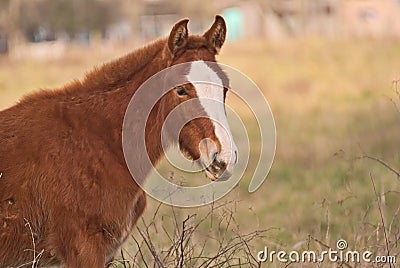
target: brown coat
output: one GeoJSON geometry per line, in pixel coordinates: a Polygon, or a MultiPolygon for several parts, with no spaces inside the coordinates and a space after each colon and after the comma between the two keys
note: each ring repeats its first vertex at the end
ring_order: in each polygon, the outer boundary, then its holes
{"type": "MultiPolygon", "coordinates": [[[[218,43],[210,31],[205,36],[182,36],[182,26],[187,33],[186,20],[176,24],[169,38],[158,41],[92,71],[82,81],[75,81],[59,89],[39,91],[24,98],[16,105],[0,112],[0,267],[15,266],[34,261],[34,255],[41,266],[61,263],[68,267],[103,267],[112,260],[117,250],[126,239],[145,208],[146,202],[145,194],[131,177],[125,162],[122,149],[121,132],[124,113],[130,99],[138,87],[150,76],[167,67],[180,62],[198,59],[214,61],[217,50],[223,42],[218,43]]],[[[153,162],[157,162],[162,155],[159,144],[154,141],[148,152],[153,162]]],[[[160,116],[160,111],[156,111],[153,116],[160,116]]],[[[217,16],[218,23],[223,23],[217,16]]]]}

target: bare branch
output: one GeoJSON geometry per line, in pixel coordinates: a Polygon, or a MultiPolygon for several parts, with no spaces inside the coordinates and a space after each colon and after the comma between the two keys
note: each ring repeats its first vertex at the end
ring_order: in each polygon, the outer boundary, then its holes
{"type": "Polygon", "coordinates": [[[390,255],[389,244],[388,238],[386,230],[385,222],[382,211],[381,204],[381,198],[378,194],[376,190],[376,188],[375,183],[371,174],[370,173],[370,177],[374,191],[375,195],[377,199],[378,207],[380,215],[381,221],[382,224],[385,241],[386,249],[386,253],[388,257],[390,255]]]}

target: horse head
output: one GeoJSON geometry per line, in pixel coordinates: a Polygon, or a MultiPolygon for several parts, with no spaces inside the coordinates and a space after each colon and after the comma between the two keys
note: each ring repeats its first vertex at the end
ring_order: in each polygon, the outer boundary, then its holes
{"type": "MultiPolygon", "coordinates": [[[[185,82],[176,86],[166,94],[164,108],[165,112],[169,112],[184,103],[178,115],[185,124],[181,126],[177,140],[180,149],[186,157],[198,163],[204,170],[207,176],[212,180],[224,180],[229,178],[237,161],[237,150],[227,120],[225,106],[225,100],[229,85],[229,79],[223,71],[216,63],[216,56],[224,43],[226,35],[226,25],[224,19],[217,15],[211,28],[202,35],[189,35],[187,25],[188,19],[181,20],[174,25],[168,38],[164,50],[164,56],[169,60],[169,66],[180,65],[185,66],[184,70],[185,82]]],[[[170,75],[167,79],[177,78],[170,75]]]]}

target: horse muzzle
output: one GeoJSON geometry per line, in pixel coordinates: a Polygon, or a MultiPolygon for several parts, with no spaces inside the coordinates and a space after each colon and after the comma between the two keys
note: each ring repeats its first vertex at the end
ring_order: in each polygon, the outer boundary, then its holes
{"type": "Polygon", "coordinates": [[[206,159],[201,159],[201,163],[208,178],[213,181],[225,181],[229,179],[232,175],[233,170],[237,162],[237,152],[235,149],[232,157],[226,158],[230,160],[225,160],[218,152],[214,152],[209,153],[206,159]]]}

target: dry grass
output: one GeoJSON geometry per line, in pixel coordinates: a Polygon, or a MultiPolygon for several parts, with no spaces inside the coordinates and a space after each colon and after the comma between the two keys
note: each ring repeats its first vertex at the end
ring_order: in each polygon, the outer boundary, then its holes
{"type": "MultiPolygon", "coordinates": [[[[400,78],[400,56],[399,43],[392,40],[374,41],[368,40],[342,41],[308,40],[294,40],[279,44],[272,44],[266,41],[258,41],[224,47],[219,60],[244,72],[260,86],[269,101],[276,120],[278,141],[275,161],[268,179],[255,194],[247,193],[250,173],[256,162],[253,153],[248,171],[237,188],[222,200],[240,201],[234,210],[235,226],[227,229],[226,239],[234,239],[236,229],[245,235],[255,230],[272,229],[264,234],[264,238],[255,239],[252,243],[253,250],[261,250],[265,244],[276,250],[308,247],[323,248],[320,242],[333,247],[338,239],[347,239],[350,249],[368,249],[377,254],[399,255],[398,243],[400,226],[398,215],[400,208],[400,183],[397,175],[377,161],[365,158],[365,155],[382,160],[394,169],[399,171],[400,117],[398,92],[392,82],[400,78]]],[[[63,61],[46,62],[14,61],[0,58],[0,109],[9,106],[22,95],[34,88],[58,86],[73,78],[80,77],[90,65],[121,54],[122,48],[100,54],[95,51],[80,52],[73,49],[63,61]]],[[[149,206],[139,227],[143,231],[148,230],[158,252],[168,244],[172,246],[176,242],[167,240],[160,235],[165,227],[170,232],[177,228],[176,224],[167,223],[166,217],[172,217],[171,207],[162,207],[154,220],[155,224],[149,227],[159,203],[149,199],[149,206]]],[[[173,218],[182,232],[182,224],[189,216],[190,226],[203,219],[210,212],[210,206],[194,209],[175,209],[177,219],[173,218]]],[[[220,230],[207,219],[191,238],[191,242],[203,241],[209,232],[220,230]]],[[[133,239],[125,246],[126,254],[137,255],[133,239]]],[[[218,249],[218,244],[210,244],[209,251],[218,249]]],[[[140,239],[141,235],[136,231],[135,239],[140,239]]],[[[250,132],[250,138],[257,134],[250,132]]]]}
{"type": "Polygon", "coordinates": [[[113,262],[113,266],[136,267],[260,267],[256,256],[257,248],[254,248],[254,241],[262,239],[263,235],[271,230],[255,230],[243,233],[236,221],[235,207],[237,207],[237,202],[223,202],[219,205],[213,204],[208,207],[209,211],[205,214],[192,213],[182,218],[183,214],[172,207],[160,208],[164,205],[159,205],[150,221],[143,218],[141,223],[137,226],[130,242],[125,245],[121,252],[121,259],[113,262]]]}

